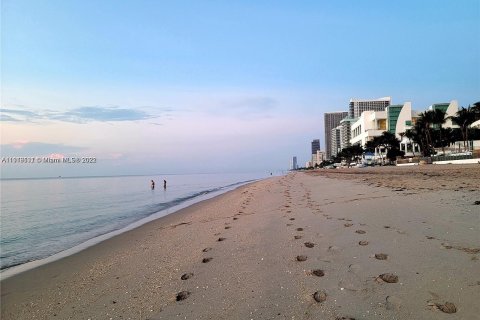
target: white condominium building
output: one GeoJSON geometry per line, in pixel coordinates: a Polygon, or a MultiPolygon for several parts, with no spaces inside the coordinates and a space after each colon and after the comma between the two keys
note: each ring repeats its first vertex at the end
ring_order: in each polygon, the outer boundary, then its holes
{"type": "Polygon", "coordinates": [[[350,141],[351,145],[359,144],[364,147],[368,141],[374,140],[372,139],[377,136],[381,136],[383,132],[387,130],[386,120],[387,116],[386,111],[364,111],[361,115],[357,120],[357,121],[351,124],[351,137],[350,141]]]}

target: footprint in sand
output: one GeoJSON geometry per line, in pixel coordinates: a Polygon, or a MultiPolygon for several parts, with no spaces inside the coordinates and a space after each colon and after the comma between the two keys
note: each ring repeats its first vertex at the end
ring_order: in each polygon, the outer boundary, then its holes
{"type": "Polygon", "coordinates": [[[387,296],[386,299],[386,309],[389,310],[395,310],[397,311],[401,309],[403,302],[400,298],[393,296],[387,296]]]}
{"type": "Polygon", "coordinates": [[[288,219],[292,221],[296,219],[294,218],[290,218],[291,219],[288,219]]]}
{"type": "Polygon", "coordinates": [[[310,242],[305,242],[304,245],[308,248],[312,248],[316,245],[314,243],[310,242]]]}
{"type": "Polygon", "coordinates": [[[351,223],[346,223],[345,222],[344,227],[350,227],[354,225],[351,223]]]}
{"type": "Polygon", "coordinates": [[[301,228],[297,228],[296,231],[303,231],[305,229],[301,228]]]}
{"type": "Polygon", "coordinates": [[[178,293],[177,293],[176,297],[176,301],[181,301],[187,299],[190,294],[190,292],[186,291],[182,291],[178,293]]]}
{"type": "Polygon", "coordinates": [[[307,260],[309,258],[305,255],[298,255],[296,258],[296,260],[302,262],[307,260]]]}
{"type": "Polygon", "coordinates": [[[365,234],[367,232],[363,230],[356,230],[355,233],[361,234],[365,234]]]}
{"type": "Polygon", "coordinates": [[[387,273],[379,275],[377,279],[381,279],[382,280],[385,282],[390,283],[397,283],[398,281],[398,276],[395,275],[390,273],[387,273]]]}
{"type": "Polygon", "coordinates": [[[316,276],[318,277],[322,277],[326,274],[325,273],[323,270],[319,269],[313,269],[311,273],[316,276]]]}
{"type": "Polygon", "coordinates": [[[302,236],[300,235],[295,235],[294,238],[295,239],[297,240],[302,238],[302,236]]]}
{"type": "Polygon", "coordinates": [[[367,241],[359,241],[359,243],[358,244],[362,246],[365,246],[369,244],[369,242],[367,241]]]}
{"type": "Polygon", "coordinates": [[[186,280],[192,277],[193,277],[194,274],[192,273],[186,273],[181,276],[181,280],[186,280]]]}
{"type": "Polygon", "coordinates": [[[313,296],[314,300],[319,303],[326,301],[327,295],[325,292],[326,291],[321,290],[314,293],[313,296]]]}
{"type": "Polygon", "coordinates": [[[230,226],[225,226],[225,229],[230,229],[232,227],[230,226]]]}
{"type": "Polygon", "coordinates": [[[202,259],[202,263],[206,263],[210,262],[213,258],[211,257],[207,257],[209,258],[204,258],[202,259]]]}
{"type": "Polygon", "coordinates": [[[233,217],[233,220],[238,220],[238,218],[237,217],[233,217]]]}
{"type": "Polygon", "coordinates": [[[201,251],[206,252],[207,252],[213,249],[209,247],[208,247],[206,248],[201,251]]]}
{"type": "Polygon", "coordinates": [[[341,249],[340,247],[336,246],[329,246],[328,251],[331,252],[335,253],[340,251],[341,249]]]}
{"type": "Polygon", "coordinates": [[[226,238],[222,237],[220,237],[220,239],[219,237],[217,241],[220,242],[226,240],[226,238]]]}
{"type": "Polygon", "coordinates": [[[378,253],[380,254],[375,254],[375,258],[379,260],[386,260],[388,257],[388,255],[383,253],[378,253]]]}
{"type": "Polygon", "coordinates": [[[441,310],[442,312],[447,313],[456,313],[457,310],[455,305],[453,303],[449,302],[445,302],[445,304],[435,304],[437,308],[441,310]]]}

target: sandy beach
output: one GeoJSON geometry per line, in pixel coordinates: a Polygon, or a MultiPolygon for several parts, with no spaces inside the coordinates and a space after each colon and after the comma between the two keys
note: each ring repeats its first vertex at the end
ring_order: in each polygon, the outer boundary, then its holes
{"type": "Polygon", "coordinates": [[[294,173],[257,182],[202,202],[91,247],[79,253],[1,281],[1,319],[12,319],[477,319],[480,314],[480,218],[480,165],[428,165],[428,166],[322,170],[294,173]]]}

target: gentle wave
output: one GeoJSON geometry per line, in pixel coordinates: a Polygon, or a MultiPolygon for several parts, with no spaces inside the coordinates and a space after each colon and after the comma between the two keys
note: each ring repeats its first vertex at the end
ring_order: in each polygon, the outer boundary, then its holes
{"type": "MultiPolygon", "coordinates": [[[[227,183],[223,180],[215,186],[193,190],[199,187],[198,181],[191,177],[194,187],[182,185],[182,192],[177,192],[173,198],[166,201],[136,206],[124,197],[129,192],[121,192],[97,204],[99,213],[96,213],[93,205],[80,208],[59,203],[56,208],[45,208],[43,219],[52,219],[52,224],[44,223],[40,226],[34,225],[29,225],[29,220],[35,221],[40,219],[28,216],[27,212],[36,213],[35,207],[29,208],[23,208],[23,212],[18,208],[6,208],[15,214],[6,217],[12,219],[25,219],[18,224],[26,224],[14,232],[2,229],[3,234],[1,239],[2,251],[0,257],[1,263],[2,279],[5,272],[23,265],[44,260],[52,256],[64,253],[68,255],[68,251],[77,252],[89,246],[131,229],[147,222],[172,213],[173,209],[177,210],[202,200],[210,195],[214,196],[244,184],[255,181],[263,177],[256,177],[252,179],[243,179],[239,181],[238,176],[236,182],[227,183]],[[72,210],[78,211],[67,218],[70,220],[64,223],[55,220],[65,218],[61,215],[72,210]],[[37,241],[34,237],[39,237],[34,232],[39,231],[47,234],[44,238],[37,241]],[[107,205],[110,201],[115,203],[117,207],[112,210],[107,205]],[[131,206],[122,211],[122,206],[127,204],[131,206]],[[60,213],[53,214],[54,210],[60,210],[60,213]],[[81,214],[89,213],[86,217],[81,214]],[[100,212],[107,209],[106,213],[100,212]],[[50,236],[48,233],[55,234],[50,236]]],[[[15,195],[11,195],[7,205],[23,204],[36,201],[35,199],[26,201],[15,199],[15,195]]],[[[139,199],[145,192],[131,195],[131,199],[139,199]]],[[[88,195],[88,192],[79,192],[77,196],[88,195]]],[[[2,223],[6,219],[2,212],[2,223]]],[[[202,180],[209,180],[202,176],[202,180]]],[[[14,222],[9,224],[15,226],[14,222]]],[[[88,186],[84,189],[88,190],[88,186]]]]}

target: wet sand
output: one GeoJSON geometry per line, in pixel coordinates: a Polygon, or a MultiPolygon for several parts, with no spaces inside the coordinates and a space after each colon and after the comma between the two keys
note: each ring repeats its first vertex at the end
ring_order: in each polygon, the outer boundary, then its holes
{"type": "Polygon", "coordinates": [[[77,254],[4,280],[1,284],[1,319],[354,319],[474,319],[480,315],[480,212],[478,185],[480,166],[417,166],[419,167],[327,170],[305,173],[295,173],[258,182],[188,208],[101,243],[77,254]]]}

